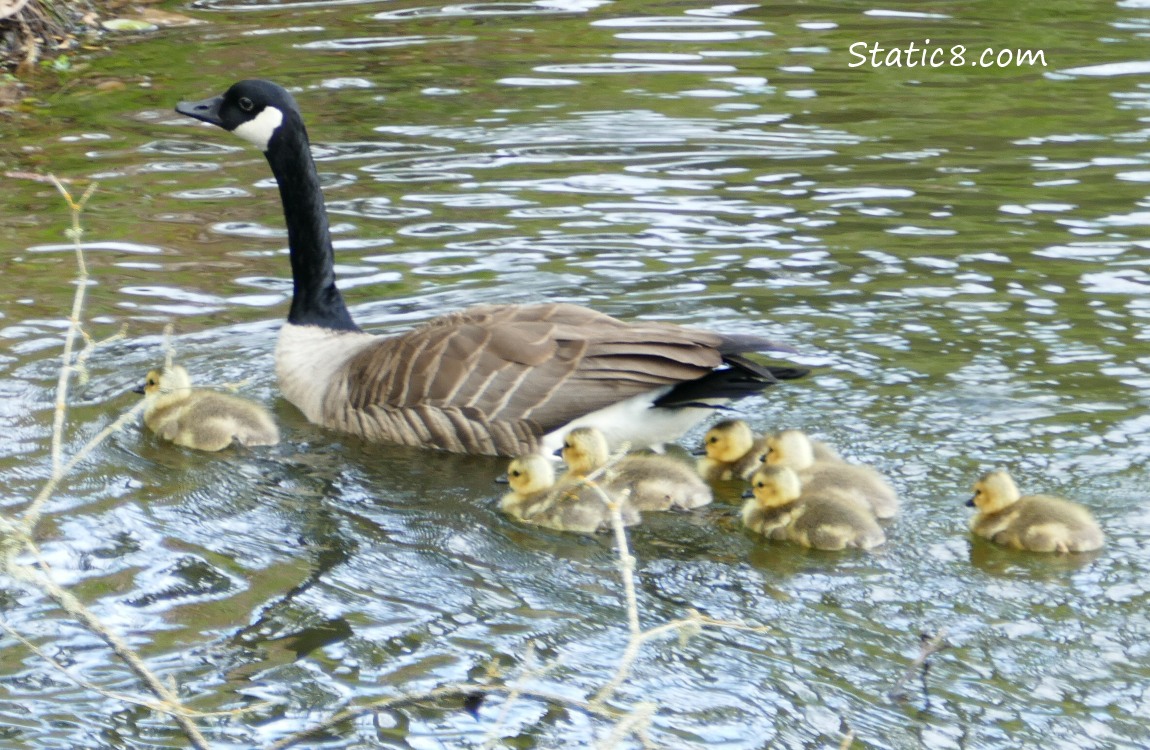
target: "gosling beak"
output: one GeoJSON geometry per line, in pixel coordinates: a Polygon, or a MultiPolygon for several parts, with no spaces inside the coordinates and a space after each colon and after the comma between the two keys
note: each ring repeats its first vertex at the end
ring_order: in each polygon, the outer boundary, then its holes
{"type": "Polygon", "coordinates": [[[559,448],[554,451],[552,455],[558,458],[562,458],[563,448],[559,448]]]}
{"type": "Polygon", "coordinates": [[[753,489],[747,489],[742,493],[741,498],[744,499],[749,499],[754,497],[753,489]]]}
{"type": "Polygon", "coordinates": [[[504,473],[494,478],[494,483],[499,484],[509,484],[509,479],[508,474],[504,473]]]}
{"type": "Polygon", "coordinates": [[[696,457],[702,457],[706,455],[706,450],[702,448],[690,451],[690,455],[696,457]]]}
{"type": "Polygon", "coordinates": [[[145,384],[141,384],[131,390],[133,393],[141,395],[145,394],[145,384]]]}
{"type": "Polygon", "coordinates": [[[175,108],[178,113],[224,128],[219,112],[224,97],[220,95],[211,98],[198,101],[179,102],[175,108]]]}
{"type": "Polygon", "coordinates": [[[965,505],[968,507],[975,507],[975,496],[972,495],[967,501],[965,505]]]}

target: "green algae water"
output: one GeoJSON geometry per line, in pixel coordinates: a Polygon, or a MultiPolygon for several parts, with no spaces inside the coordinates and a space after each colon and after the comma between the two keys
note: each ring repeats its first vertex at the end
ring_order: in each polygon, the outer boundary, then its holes
{"type": "MultiPolygon", "coordinates": [[[[330,209],[340,284],[358,322],[374,332],[400,331],[444,311],[491,301],[571,300],[616,315],[769,335],[793,344],[816,373],[737,404],[756,430],[801,426],[885,472],[904,503],[876,554],[827,554],[762,542],[738,527],[739,486],[720,486],[716,503],[698,513],[649,515],[631,532],[642,626],[653,627],[695,611],[768,630],[717,629],[648,644],[612,704],[654,703],[649,744],[663,748],[838,748],[849,731],[855,748],[1143,748],[1150,745],[1150,517],[1146,511],[1150,446],[1150,130],[1150,6],[1137,0],[1105,4],[704,4],[578,1],[461,3],[201,1],[173,9],[205,23],[125,38],[1,126],[0,483],[4,515],[16,515],[49,477],[53,394],[76,271],[65,204],[39,173],[100,185],[86,212],[87,332],[100,340],[127,326],[125,338],[96,351],[72,394],[64,447],[69,454],[137,401],[130,389],[164,358],[162,328],[173,323],[177,356],[201,383],[233,383],[274,410],[285,438],[276,448],[203,455],[164,444],[135,426],[114,435],[55,493],[37,535],[45,565],[199,711],[250,711],[197,720],[214,748],[264,747],[354,704],[467,680],[514,679],[529,652],[551,669],[528,685],[582,700],[612,678],[628,638],[613,542],[517,526],[497,511],[503,461],[364,444],[310,425],[276,393],[272,354],[291,286],[279,198],[263,156],[239,140],[175,114],[175,102],[218,94],[239,77],[267,77],[292,88],[304,112],[330,209]],[[1062,559],[1007,551],[969,537],[965,504],[978,474],[1005,465],[1026,492],[1058,492],[1091,505],[1108,536],[1101,553],[1062,559]],[[908,678],[923,635],[943,632],[948,645],[908,678]]],[[[79,685],[8,634],[0,638],[0,748],[186,748],[171,719],[79,685]]],[[[494,694],[471,714],[456,701],[426,702],[339,724],[303,745],[316,748],[640,747],[634,736],[614,741],[612,722],[524,697],[509,708],[494,694]]],[[[111,693],[146,696],[105,645],[33,589],[0,577],[0,618],[78,678],[111,693]]]]}

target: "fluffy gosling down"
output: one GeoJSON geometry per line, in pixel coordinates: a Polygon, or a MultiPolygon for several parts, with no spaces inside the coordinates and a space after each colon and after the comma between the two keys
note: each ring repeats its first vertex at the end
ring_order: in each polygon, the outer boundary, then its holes
{"type": "MultiPolygon", "coordinates": [[[[602,483],[618,493],[628,490],[631,502],[641,511],[686,510],[709,504],[713,499],[711,490],[689,465],[663,455],[626,455],[609,469],[602,483]]],[[[604,434],[594,427],[580,427],[565,434],[561,455],[572,477],[584,477],[607,464],[611,454],[604,434]]]]}
{"type": "Polygon", "coordinates": [[[697,463],[698,472],[706,481],[715,482],[736,479],[748,480],[760,466],[766,451],[765,436],[756,437],[748,424],[740,418],[720,421],[712,426],[704,436],[703,446],[705,454],[697,463]]]}
{"type": "Polygon", "coordinates": [[[839,460],[819,459],[812,440],[800,430],[785,430],[766,437],[767,450],[764,462],[772,466],[788,466],[797,472],[805,490],[814,493],[829,491],[854,495],[866,503],[877,518],[884,519],[895,517],[899,506],[897,494],[886,479],[876,470],[868,466],[852,464],[839,460]]]}
{"type": "MultiPolygon", "coordinates": [[[[501,510],[520,521],[557,530],[591,534],[611,527],[611,513],[601,495],[593,488],[576,480],[564,479],[557,484],[551,460],[537,454],[530,454],[513,459],[508,470],[508,480],[512,491],[501,499],[501,510]]],[[[640,515],[630,502],[612,494],[609,488],[603,488],[609,498],[619,504],[623,525],[629,526],[639,523],[640,515]]]]}
{"type": "MultiPolygon", "coordinates": [[[[748,424],[742,419],[731,419],[721,421],[712,426],[705,435],[703,446],[706,455],[697,462],[699,474],[708,481],[713,482],[737,479],[749,480],[763,461],[767,450],[767,435],[756,437],[748,424]]],[[[838,452],[825,442],[808,438],[816,461],[843,461],[838,452]]]]}
{"type": "Polygon", "coordinates": [[[969,520],[972,533],[1004,546],[1021,550],[1064,553],[1093,551],[1103,547],[1104,536],[1096,521],[1086,507],[1063,498],[1047,495],[1021,495],[1013,479],[1004,469],[997,469],[982,476],[974,485],[974,495],[966,505],[977,508],[977,513],[969,520]]]}
{"type": "Polygon", "coordinates": [[[136,390],[145,396],[144,424],[153,432],[163,439],[188,448],[205,451],[219,451],[235,443],[244,446],[275,445],[279,440],[278,428],[268,411],[258,404],[239,397],[211,390],[192,388],[191,380],[185,368],[178,366],[149,371],[143,386],[136,390]]]}
{"type": "Polygon", "coordinates": [[[885,543],[885,534],[866,504],[848,495],[832,493],[809,493],[805,491],[796,472],[787,466],[762,466],[752,477],[752,496],[742,508],[742,518],[745,526],[771,540],[786,540],[814,549],[836,551],[848,548],[870,549],[885,543]]]}

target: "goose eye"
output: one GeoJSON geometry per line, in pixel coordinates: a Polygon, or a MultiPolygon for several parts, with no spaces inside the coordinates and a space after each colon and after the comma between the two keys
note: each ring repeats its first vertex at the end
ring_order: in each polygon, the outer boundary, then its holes
{"type": "Polygon", "coordinates": [[[241,97],[238,102],[239,107],[246,112],[251,112],[254,108],[254,104],[250,98],[245,97],[241,97]]]}

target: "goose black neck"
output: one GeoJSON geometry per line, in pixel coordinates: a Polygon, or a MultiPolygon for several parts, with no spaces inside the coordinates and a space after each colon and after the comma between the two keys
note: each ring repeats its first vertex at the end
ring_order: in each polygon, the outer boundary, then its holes
{"type": "Polygon", "coordinates": [[[293,280],[293,295],[288,322],[299,325],[314,325],[337,330],[360,331],[352,320],[335,282],[333,250],[328,221],[318,174],[312,158],[306,130],[301,120],[293,113],[287,116],[270,143],[265,154],[278,185],[287,228],[293,280]]]}

